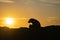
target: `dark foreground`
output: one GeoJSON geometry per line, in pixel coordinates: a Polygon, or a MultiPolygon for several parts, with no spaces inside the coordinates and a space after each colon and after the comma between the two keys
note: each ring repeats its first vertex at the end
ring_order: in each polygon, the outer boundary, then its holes
{"type": "Polygon", "coordinates": [[[41,27],[40,23],[36,20],[35,19],[31,19],[27,22],[30,23],[32,23],[32,25],[29,25],[29,28],[22,28],[24,27],[16,29],[12,29],[5,27],[0,27],[0,40],[60,40],[60,26],[57,25],[57,26],[52,25],[52,26],[41,27]]]}

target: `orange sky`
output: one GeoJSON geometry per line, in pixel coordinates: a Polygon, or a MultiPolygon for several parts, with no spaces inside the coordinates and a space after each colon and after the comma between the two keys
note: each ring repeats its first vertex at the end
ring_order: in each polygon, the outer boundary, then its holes
{"type": "Polygon", "coordinates": [[[60,2],[59,0],[42,0],[44,1],[40,0],[0,0],[0,25],[2,25],[6,24],[4,22],[4,18],[7,17],[14,18],[15,24],[14,22],[14,27],[22,26],[25,27],[23,26],[28,26],[28,21],[30,18],[34,18],[38,20],[39,20],[39,23],[40,21],[42,26],[51,25],[60,25],[60,17],[59,19],[60,15],[60,10],[59,12],[60,8],[60,4],[59,6],[60,2]],[[25,18],[27,19],[24,19],[25,18]],[[3,24],[3,23],[4,23],[5,24],[3,24]]]}

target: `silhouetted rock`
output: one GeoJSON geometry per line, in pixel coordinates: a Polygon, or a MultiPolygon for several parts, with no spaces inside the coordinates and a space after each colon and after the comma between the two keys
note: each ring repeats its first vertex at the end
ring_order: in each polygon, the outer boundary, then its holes
{"type": "Polygon", "coordinates": [[[41,25],[39,21],[33,18],[32,18],[27,22],[29,23],[33,23],[29,25],[29,29],[32,30],[37,30],[41,29],[41,25]]]}

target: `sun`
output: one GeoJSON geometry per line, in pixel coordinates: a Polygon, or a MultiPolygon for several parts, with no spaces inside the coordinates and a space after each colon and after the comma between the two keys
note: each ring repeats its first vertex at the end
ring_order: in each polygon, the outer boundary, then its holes
{"type": "Polygon", "coordinates": [[[5,22],[7,23],[5,24],[12,25],[14,23],[13,18],[6,18],[5,22]]]}

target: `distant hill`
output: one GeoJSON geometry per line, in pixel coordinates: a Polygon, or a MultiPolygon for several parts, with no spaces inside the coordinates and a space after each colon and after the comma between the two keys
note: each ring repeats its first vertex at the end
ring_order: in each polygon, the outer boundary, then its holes
{"type": "Polygon", "coordinates": [[[60,37],[57,36],[60,36],[60,26],[58,24],[57,26],[51,25],[52,26],[40,27],[38,30],[33,28],[32,29],[30,28],[24,28],[24,27],[16,29],[11,29],[7,27],[0,27],[0,40],[30,40],[28,39],[33,40],[34,40],[37,39],[35,40],[40,39],[38,40],[42,39],[43,40],[45,38],[47,40],[49,40],[60,39],[60,37]]]}

